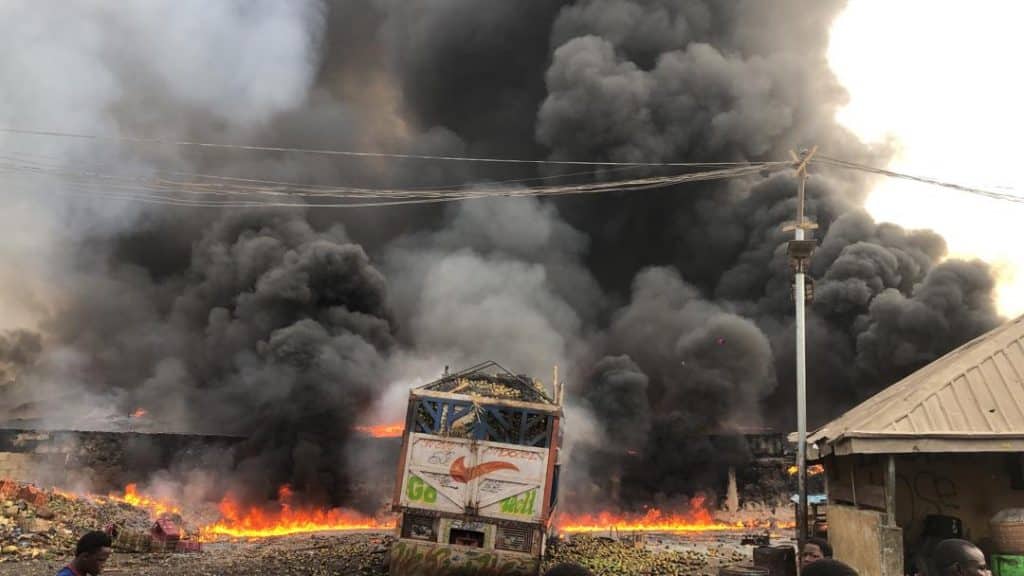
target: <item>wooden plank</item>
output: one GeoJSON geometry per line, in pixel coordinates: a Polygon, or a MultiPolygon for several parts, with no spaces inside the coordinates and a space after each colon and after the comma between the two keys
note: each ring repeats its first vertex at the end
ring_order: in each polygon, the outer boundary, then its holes
{"type": "Polygon", "coordinates": [[[855,454],[901,454],[924,453],[965,453],[988,452],[1020,452],[1024,436],[1020,434],[994,435],[988,434],[973,437],[967,434],[962,437],[936,437],[932,435],[914,438],[894,437],[848,438],[834,447],[835,453],[840,456],[855,454]]]}
{"type": "Polygon", "coordinates": [[[840,484],[836,483],[829,486],[828,496],[832,502],[841,502],[856,505],[856,500],[852,486],[848,483],[845,482],[840,484]]]}
{"type": "Polygon", "coordinates": [[[886,511],[886,498],[884,486],[868,485],[862,484],[857,486],[857,503],[860,508],[870,508],[882,511],[886,511]]]}
{"type": "Polygon", "coordinates": [[[886,482],[884,496],[885,494],[886,525],[891,526],[896,526],[895,516],[896,510],[895,498],[896,484],[896,474],[895,457],[890,453],[887,458],[886,482]]]}

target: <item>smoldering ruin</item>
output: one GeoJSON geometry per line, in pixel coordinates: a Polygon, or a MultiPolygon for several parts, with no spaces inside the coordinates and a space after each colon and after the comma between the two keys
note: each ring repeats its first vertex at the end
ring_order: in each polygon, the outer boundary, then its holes
{"type": "MultiPolygon", "coordinates": [[[[466,366],[488,357],[538,377],[562,366],[570,405],[566,484],[582,509],[613,489],[623,510],[720,486],[722,469],[757,460],[741,431],[754,426],[788,432],[794,419],[791,278],[782,226],[793,218],[795,178],[785,171],[742,179],[584,197],[474,200],[456,204],[334,210],[317,208],[196,209],[99,198],[66,181],[5,173],[3,224],[20,236],[0,253],[5,274],[4,307],[21,320],[0,337],[3,419],[35,418],[39,429],[120,431],[127,416],[144,409],[150,432],[238,437],[208,486],[211,498],[230,491],[254,502],[273,497],[284,483],[310,502],[360,507],[359,486],[393,474],[391,463],[366,462],[352,446],[356,424],[393,419],[403,410],[387,402],[448,366],[466,366]]],[[[0,69],[9,94],[0,125],[154,139],[164,144],[0,133],[0,146],[18,162],[30,157],[73,172],[94,170],[143,178],[178,172],[301,184],[387,187],[529,185],[547,178],[575,182],[659,173],[659,167],[572,169],[555,165],[342,158],[295,152],[260,152],[170,145],[166,142],[217,142],[285,148],[604,162],[737,162],[778,160],[812,142],[836,157],[882,165],[891,151],[863,144],[833,120],[845,97],[824,57],[829,26],[843,2],[569,0],[513,3],[494,0],[248,2],[137,4],[114,12],[86,4],[57,7],[43,3],[4,3],[0,21],[14,24],[0,37],[17,65],[0,69]]],[[[871,182],[848,172],[814,171],[808,183],[808,214],[819,226],[810,275],[817,285],[807,319],[811,424],[821,422],[996,324],[992,271],[982,262],[949,259],[941,236],[874,221],[861,207],[871,182]]],[[[170,457],[156,473],[186,481],[190,468],[170,457]]]]}

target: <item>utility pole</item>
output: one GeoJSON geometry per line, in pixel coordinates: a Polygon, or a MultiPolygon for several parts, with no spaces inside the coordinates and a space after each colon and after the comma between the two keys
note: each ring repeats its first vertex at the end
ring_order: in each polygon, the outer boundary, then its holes
{"type": "Polygon", "coordinates": [[[794,290],[796,334],[796,368],[798,447],[797,455],[799,500],[797,516],[798,540],[801,549],[808,536],[808,514],[806,472],[806,443],[807,439],[806,418],[806,368],[805,345],[805,306],[807,295],[805,276],[812,253],[816,244],[814,240],[805,240],[805,230],[813,230],[817,225],[805,219],[805,185],[807,177],[807,165],[818,149],[816,145],[810,151],[804,150],[799,156],[791,151],[798,180],[797,218],[793,225],[784,227],[784,230],[794,229],[794,240],[788,244],[788,253],[795,273],[794,290]]]}

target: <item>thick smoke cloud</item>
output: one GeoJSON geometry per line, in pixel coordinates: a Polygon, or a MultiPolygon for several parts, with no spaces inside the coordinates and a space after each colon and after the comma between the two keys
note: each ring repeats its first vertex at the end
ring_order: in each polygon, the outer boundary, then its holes
{"type": "MultiPolygon", "coordinates": [[[[349,211],[307,210],[207,211],[84,199],[63,181],[4,176],[5,224],[34,230],[0,253],[6,275],[19,270],[21,291],[6,291],[4,306],[33,311],[40,335],[4,336],[0,358],[20,370],[1,407],[22,418],[33,405],[49,426],[117,427],[138,406],[149,410],[153,428],[240,434],[249,438],[217,472],[196,483],[261,499],[287,481],[312,500],[350,503],[355,467],[349,429],[374,415],[400,415],[407,386],[488,358],[543,379],[557,363],[570,384],[568,436],[574,447],[565,485],[582,501],[610,487],[624,506],[706,489],[716,466],[747,458],[743,443],[706,436],[763,426],[790,430],[793,374],[792,279],[782,226],[795,217],[795,179],[786,172],[735,181],[587,198],[478,200],[454,206],[349,211]]],[[[138,2],[113,11],[87,3],[59,9],[28,1],[3,4],[0,79],[8,88],[0,123],[44,129],[309,148],[600,161],[750,161],[786,159],[790,150],[817,143],[830,156],[884,164],[889,151],[861,144],[833,120],[845,97],[825,61],[829,25],[843,3],[596,0],[512,3],[480,0],[265,2],[138,2]]],[[[870,182],[812,165],[807,209],[821,243],[810,264],[816,297],[807,314],[812,425],[996,325],[991,274],[983,264],[946,260],[941,237],[873,221],[860,207],[870,182]]],[[[315,184],[378,186],[459,186],[513,179],[570,176],[528,164],[504,165],[354,159],[6,136],[0,142],[5,153],[37,154],[62,167],[89,167],[141,177],[174,171],[315,184]]],[[[608,169],[574,179],[613,178],[645,171],[608,169]]],[[[181,464],[167,474],[192,482],[197,473],[181,464]]]]}
{"type": "MultiPolygon", "coordinates": [[[[438,228],[398,238],[384,255],[384,270],[391,284],[391,305],[403,324],[400,336],[406,351],[396,363],[400,380],[423,380],[422,370],[429,365],[427,375],[436,377],[438,366],[465,367],[490,359],[515,370],[548,381],[554,365],[566,366],[582,353],[583,338],[604,305],[602,291],[581,262],[588,242],[585,236],[561,220],[554,206],[533,200],[473,201],[448,209],[438,228]]],[[[401,387],[394,393],[406,394],[401,387]]]]}
{"type": "Polygon", "coordinates": [[[37,360],[42,350],[42,343],[39,335],[28,330],[13,330],[0,334],[0,384],[11,383],[17,374],[31,367],[37,360]]]}
{"type": "MultiPolygon", "coordinates": [[[[25,386],[41,399],[76,382],[79,394],[108,400],[110,412],[130,413],[139,407],[151,413],[160,426],[178,430],[250,436],[240,449],[237,465],[247,487],[256,494],[271,493],[285,481],[313,496],[343,496],[347,482],[342,452],[349,429],[377,396],[386,354],[393,345],[392,324],[387,311],[385,280],[358,245],[351,243],[339,225],[318,233],[311,228],[302,212],[254,211],[223,215],[195,242],[187,271],[162,282],[150,280],[126,261],[110,265],[104,281],[77,287],[81,297],[92,303],[69,310],[49,327],[50,335],[76,354],[77,362],[61,363],[34,373],[25,386]]],[[[76,423],[77,406],[73,406],[47,417],[76,423]]]]}
{"type": "Polygon", "coordinates": [[[768,339],[752,321],[734,314],[701,297],[697,289],[684,283],[675,269],[662,267],[642,270],[635,279],[630,304],[617,311],[607,332],[600,337],[591,352],[608,354],[595,364],[580,393],[608,432],[608,437],[595,444],[591,463],[597,479],[610,460],[618,464],[624,499],[643,500],[653,493],[668,495],[688,493],[697,483],[710,481],[718,469],[712,466],[695,469],[691,466],[698,460],[741,461],[746,452],[712,447],[707,436],[733,434],[759,426],[759,403],[771,393],[776,384],[772,352],[768,339]]]}

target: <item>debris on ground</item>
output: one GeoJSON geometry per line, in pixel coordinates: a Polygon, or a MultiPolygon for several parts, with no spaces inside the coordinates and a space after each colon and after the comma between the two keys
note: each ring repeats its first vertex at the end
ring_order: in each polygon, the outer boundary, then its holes
{"type": "MultiPolygon", "coordinates": [[[[381,533],[331,533],[327,534],[301,534],[252,540],[221,541],[204,545],[203,554],[129,554],[114,552],[104,570],[104,576],[166,576],[171,573],[180,576],[229,576],[251,574],[272,574],[280,576],[388,576],[384,557],[393,538],[381,533]]],[[[0,564],[0,576],[52,576],[66,563],[67,558],[50,560],[26,560],[16,563],[0,564]]]]}
{"type": "MultiPolygon", "coordinates": [[[[51,576],[71,557],[77,537],[90,530],[105,529],[114,534],[115,552],[105,571],[111,574],[209,576],[230,574],[269,573],[295,576],[341,574],[360,576],[386,576],[385,554],[394,539],[385,533],[344,533],[306,534],[249,540],[225,540],[203,543],[202,554],[166,554],[170,552],[199,551],[199,543],[190,539],[180,516],[167,513],[153,520],[150,511],[112,498],[72,496],[0,479],[0,576],[51,576]]],[[[563,562],[583,563],[598,576],[640,575],[655,576],[687,575],[692,576],[715,575],[721,566],[749,561],[749,554],[735,542],[708,540],[695,545],[691,539],[654,535],[629,540],[582,534],[552,541],[544,567],[563,562]]]]}
{"type": "MultiPolygon", "coordinates": [[[[184,576],[222,576],[240,574],[272,574],[286,576],[321,576],[342,574],[356,576],[388,576],[385,555],[394,539],[388,533],[346,533],[300,534],[270,538],[226,540],[204,543],[203,554],[114,553],[104,572],[111,575],[158,576],[173,574],[184,576]]],[[[711,541],[694,545],[690,537],[648,535],[646,546],[640,547],[631,542],[587,535],[579,535],[554,542],[549,548],[549,556],[545,561],[545,569],[559,562],[575,562],[587,566],[598,576],[631,576],[714,575],[721,566],[751,561],[749,553],[735,543],[711,541]]],[[[0,576],[52,576],[68,558],[24,560],[0,566],[0,576]]]]}
{"type": "Polygon", "coordinates": [[[31,559],[66,558],[81,535],[92,530],[118,531],[122,534],[149,534],[155,525],[148,511],[127,503],[105,498],[81,498],[68,494],[42,490],[34,486],[0,479],[0,563],[31,559]]]}
{"type": "Polygon", "coordinates": [[[548,550],[548,557],[545,562],[545,568],[562,562],[577,563],[587,567],[597,576],[643,575],[658,576],[686,575],[690,576],[718,574],[718,567],[750,560],[749,556],[733,546],[713,545],[699,549],[670,549],[652,546],[642,546],[632,542],[588,535],[577,535],[555,542],[548,550]]]}

